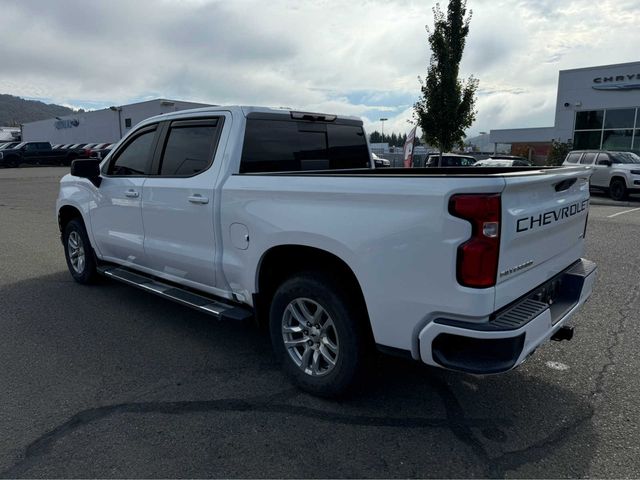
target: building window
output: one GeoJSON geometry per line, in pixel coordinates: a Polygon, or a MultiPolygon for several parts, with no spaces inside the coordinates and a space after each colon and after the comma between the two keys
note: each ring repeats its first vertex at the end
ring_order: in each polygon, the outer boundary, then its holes
{"type": "Polygon", "coordinates": [[[640,151],[640,129],[639,129],[635,131],[633,149],[637,151],[640,151]]]}
{"type": "Polygon", "coordinates": [[[596,110],[594,111],[581,111],[576,113],[576,119],[575,130],[585,130],[602,129],[604,116],[604,110],[596,110]]]}
{"type": "Polygon", "coordinates": [[[632,148],[632,144],[633,130],[629,129],[623,130],[605,130],[603,134],[602,149],[605,150],[628,150],[632,148]]]}
{"type": "Polygon", "coordinates": [[[635,109],[615,109],[613,110],[607,110],[606,113],[604,125],[604,129],[625,129],[634,127],[635,115],[635,109]]]}
{"type": "Polygon", "coordinates": [[[592,149],[599,149],[601,142],[601,131],[599,130],[597,131],[575,132],[574,137],[573,148],[577,150],[592,149]]]}
{"type": "Polygon", "coordinates": [[[576,112],[573,145],[574,149],[588,149],[621,150],[640,149],[640,141],[638,135],[639,121],[636,107],[625,109],[616,109],[585,111],[576,112]],[[634,136],[634,129],[637,134],[634,136]]]}
{"type": "Polygon", "coordinates": [[[131,128],[132,122],[131,123],[131,118],[125,118],[125,128],[131,128]]]}

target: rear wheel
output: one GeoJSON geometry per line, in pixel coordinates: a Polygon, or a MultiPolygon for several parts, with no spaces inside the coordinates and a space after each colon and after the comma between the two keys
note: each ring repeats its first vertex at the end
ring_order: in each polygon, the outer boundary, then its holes
{"type": "Polygon", "coordinates": [[[618,201],[625,200],[628,195],[627,189],[625,183],[622,179],[613,179],[610,184],[609,189],[609,194],[612,199],[618,201]]]}
{"type": "Polygon", "coordinates": [[[93,250],[90,244],[86,230],[81,219],[75,218],[66,225],[63,236],[63,242],[65,249],[65,255],[68,268],[71,274],[76,281],[82,284],[91,284],[97,279],[96,262],[93,250]]]}
{"type": "Polygon", "coordinates": [[[347,294],[345,289],[338,288],[335,279],[321,273],[309,272],[294,276],[283,283],[274,295],[270,311],[270,330],[273,348],[285,372],[294,383],[303,390],[319,396],[334,397],[347,393],[363,373],[366,361],[367,337],[363,326],[365,321],[364,315],[347,294]]]}

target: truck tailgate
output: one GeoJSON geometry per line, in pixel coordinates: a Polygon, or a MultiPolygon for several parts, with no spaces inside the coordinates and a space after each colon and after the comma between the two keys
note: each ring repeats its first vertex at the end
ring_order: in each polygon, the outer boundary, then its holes
{"type": "Polygon", "coordinates": [[[589,206],[589,177],[592,173],[583,167],[573,167],[540,172],[535,175],[505,176],[506,185],[502,195],[502,216],[500,249],[496,290],[496,309],[508,304],[558,273],[580,258],[584,249],[584,236],[589,206]]]}

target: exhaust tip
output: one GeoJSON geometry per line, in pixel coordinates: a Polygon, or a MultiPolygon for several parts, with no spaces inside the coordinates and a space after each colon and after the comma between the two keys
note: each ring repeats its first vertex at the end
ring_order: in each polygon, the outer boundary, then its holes
{"type": "Polygon", "coordinates": [[[563,326],[551,336],[551,340],[556,341],[561,341],[566,340],[568,341],[572,339],[574,334],[574,327],[570,326],[563,326]]]}

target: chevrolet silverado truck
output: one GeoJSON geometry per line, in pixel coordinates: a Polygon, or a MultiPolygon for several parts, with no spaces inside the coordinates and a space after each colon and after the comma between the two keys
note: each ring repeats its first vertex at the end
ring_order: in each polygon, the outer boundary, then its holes
{"type": "Polygon", "coordinates": [[[75,160],[60,185],[57,215],[68,268],[75,281],[86,284],[103,275],[226,321],[252,320],[269,330],[273,348],[287,375],[301,388],[316,395],[333,396],[345,393],[361,376],[376,349],[408,357],[428,365],[475,374],[500,373],[518,366],[547,340],[569,338],[573,331],[567,324],[591,294],[596,274],[596,264],[582,258],[589,205],[589,171],[583,167],[437,168],[375,168],[361,120],[357,118],[253,107],[211,107],[156,116],[140,123],[102,160],[75,160]]]}
{"type": "Polygon", "coordinates": [[[63,150],[53,150],[49,142],[23,142],[11,148],[7,148],[0,150],[0,166],[9,167],[17,167],[22,164],[41,165],[69,165],[74,159],[78,158],[77,152],[67,152],[63,150]]]}

